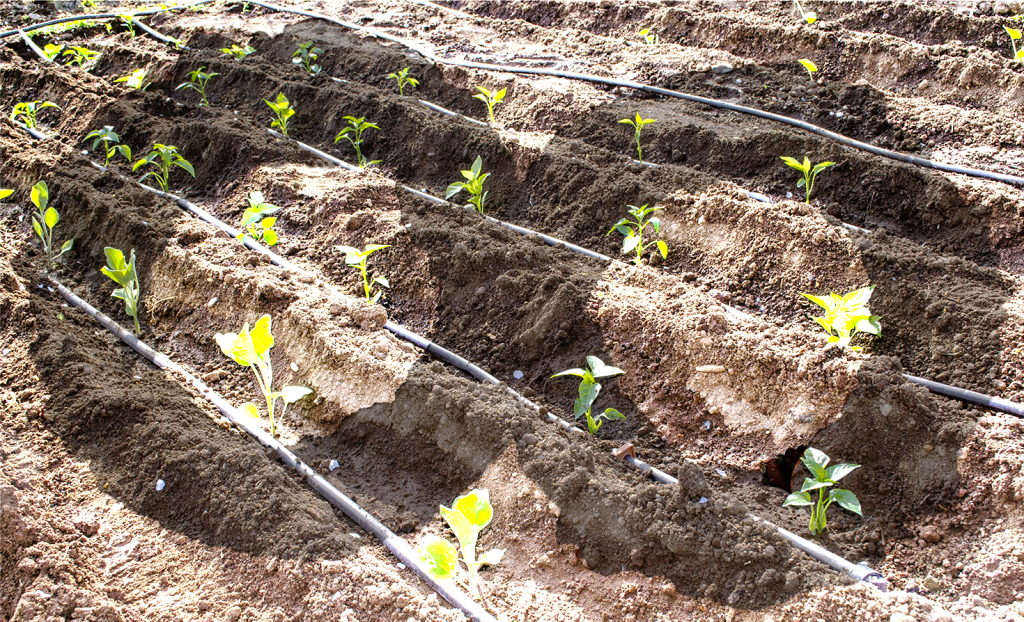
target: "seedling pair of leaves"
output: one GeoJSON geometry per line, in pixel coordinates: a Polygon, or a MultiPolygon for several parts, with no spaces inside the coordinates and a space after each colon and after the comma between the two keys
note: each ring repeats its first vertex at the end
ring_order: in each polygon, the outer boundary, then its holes
{"type": "Polygon", "coordinates": [[[279,93],[275,102],[264,100],[274,113],[276,118],[271,124],[271,128],[278,127],[284,136],[288,136],[288,132],[287,127],[289,118],[295,114],[295,111],[288,99],[283,93],[279,93]]]}
{"type": "Polygon", "coordinates": [[[578,397],[574,403],[574,414],[577,419],[585,415],[588,427],[588,431],[592,434],[596,434],[602,426],[605,420],[620,420],[625,419],[624,415],[614,408],[608,408],[602,413],[595,416],[592,415],[592,407],[600,392],[602,385],[598,383],[596,379],[624,374],[624,371],[616,367],[605,365],[602,360],[595,356],[587,356],[586,359],[589,369],[574,368],[554,374],[552,378],[572,375],[582,378],[578,390],[578,397]]]}
{"type": "MultiPolygon", "coordinates": [[[[37,213],[32,215],[32,224],[34,230],[41,240],[46,256],[46,269],[52,269],[55,265],[56,259],[72,249],[74,239],[68,240],[62,245],[60,252],[54,255],[53,240],[53,228],[59,221],[59,214],[54,208],[48,206],[49,200],[47,183],[40,181],[33,186],[30,197],[32,202],[37,207],[37,213]]],[[[0,199],[10,195],[10,190],[0,191],[0,199]]]]}
{"type": "Polygon", "coordinates": [[[133,318],[136,337],[140,335],[140,327],[138,317],[138,309],[140,298],[140,287],[136,267],[136,260],[134,249],[131,250],[129,260],[126,264],[122,250],[111,247],[105,247],[104,252],[107,259],[107,266],[101,268],[102,273],[106,275],[121,287],[112,292],[112,297],[125,301],[125,313],[133,318]]]}
{"type": "Polygon", "coordinates": [[[364,290],[364,295],[367,302],[374,305],[380,298],[383,292],[379,290],[374,294],[372,293],[373,285],[377,284],[385,288],[391,288],[388,279],[383,276],[377,276],[370,280],[368,276],[367,260],[375,252],[390,247],[389,245],[368,244],[364,250],[344,245],[334,246],[336,251],[345,253],[345,264],[358,269],[361,274],[364,290]]]}
{"type": "Polygon", "coordinates": [[[782,506],[813,506],[808,530],[813,535],[819,535],[827,529],[826,511],[833,502],[850,511],[862,516],[861,505],[855,494],[849,490],[832,488],[841,479],[859,467],[855,464],[839,464],[827,467],[830,459],[825,453],[813,448],[808,448],[801,459],[811,476],[804,480],[800,491],[791,493],[786,499],[782,506]],[[818,490],[818,502],[812,501],[810,492],[818,490]]]}
{"type": "Polygon", "coordinates": [[[639,31],[638,35],[643,43],[647,45],[654,45],[659,43],[660,41],[658,34],[654,33],[648,29],[646,28],[639,31]]]}
{"type": "Polygon", "coordinates": [[[254,47],[248,45],[241,47],[236,44],[233,44],[229,47],[219,49],[226,55],[231,56],[236,60],[240,61],[257,51],[254,47]]]}
{"type": "Polygon", "coordinates": [[[199,69],[191,71],[187,75],[189,81],[181,84],[174,89],[177,90],[185,88],[194,90],[201,95],[201,99],[200,106],[205,105],[209,106],[209,102],[205,90],[209,80],[221,74],[217,73],[209,73],[205,72],[205,67],[200,67],[199,69]]]}
{"type": "Polygon", "coordinates": [[[51,102],[37,100],[32,102],[23,102],[16,104],[13,108],[10,118],[13,121],[20,121],[27,127],[33,129],[38,128],[37,117],[38,110],[51,107],[60,110],[60,107],[51,102]]]}
{"type": "Polygon", "coordinates": [[[105,161],[104,166],[109,167],[110,161],[115,154],[120,153],[130,164],[132,157],[130,147],[120,144],[120,136],[113,130],[113,126],[105,126],[101,129],[97,130],[92,130],[83,140],[83,142],[93,139],[92,149],[94,152],[101,142],[103,143],[105,156],[105,161]]]}
{"type": "Polygon", "coordinates": [[[80,67],[86,62],[90,61],[97,57],[101,53],[87,49],[89,48],[75,46],[70,49],[63,52],[62,56],[72,55],[72,59],[70,60],[69,65],[77,65],[80,67]]]}
{"type": "Polygon", "coordinates": [[[124,83],[130,88],[138,90],[145,90],[150,84],[145,81],[149,70],[143,68],[132,71],[130,74],[114,80],[117,83],[124,83]]]}
{"type": "Polygon", "coordinates": [[[440,514],[455,534],[462,554],[460,558],[454,544],[444,538],[429,535],[418,550],[421,560],[426,564],[428,572],[437,580],[455,580],[476,594],[486,607],[487,603],[480,582],[478,572],[481,565],[498,565],[504,554],[504,549],[491,549],[477,559],[476,550],[478,535],[492,521],[493,513],[487,489],[476,489],[455,499],[452,508],[440,505],[440,514]],[[465,570],[459,566],[459,561],[465,566],[465,570]]]}
{"type": "Polygon", "coordinates": [[[321,48],[315,47],[312,41],[308,41],[299,45],[299,46],[293,54],[292,63],[301,65],[303,69],[312,76],[318,75],[321,71],[321,67],[314,63],[323,52],[321,48]]]}
{"type": "Polygon", "coordinates": [[[248,197],[249,207],[244,211],[240,227],[243,231],[235,238],[241,240],[248,234],[256,241],[262,241],[271,246],[277,245],[278,237],[272,228],[276,222],[276,217],[270,217],[266,215],[280,211],[280,207],[264,202],[263,192],[255,191],[250,193],[248,197]]]}
{"type": "Polygon", "coordinates": [[[65,46],[61,44],[56,44],[50,43],[45,45],[43,49],[44,56],[51,61],[55,61],[56,57],[61,54],[65,46]]]}
{"type": "Polygon", "coordinates": [[[656,246],[663,258],[667,258],[668,249],[666,243],[660,240],[644,244],[643,239],[644,230],[647,226],[651,226],[655,233],[659,233],[661,221],[656,217],[647,219],[650,213],[664,208],[658,207],[650,207],[646,204],[639,207],[629,205],[628,217],[620,219],[608,232],[606,237],[616,230],[624,236],[622,247],[622,254],[627,254],[635,250],[636,255],[632,261],[637,266],[641,265],[643,253],[652,246],[656,246]]]}
{"type": "MultiPolygon", "coordinates": [[[[867,305],[875,286],[871,285],[841,296],[831,292],[828,297],[820,297],[804,293],[800,294],[825,310],[825,317],[812,317],[829,335],[828,341],[842,348],[847,347],[856,331],[876,335],[880,334],[880,317],[871,315],[867,305]]],[[[850,350],[861,351],[861,346],[852,346],[850,350]]]]}
{"type": "Polygon", "coordinates": [[[409,69],[407,66],[396,73],[392,73],[387,76],[390,79],[395,79],[400,91],[400,96],[404,96],[404,86],[408,85],[414,88],[420,84],[418,80],[408,76],[409,69]]]}
{"type": "MultiPolygon", "coordinates": [[[[271,316],[263,315],[250,331],[247,321],[243,326],[240,333],[217,333],[214,337],[224,354],[240,365],[249,367],[253,372],[266,401],[270,422],[270,433],[276,435],[275,409],[278,398],[283,400],[283,407],[280,420],[284,419],[287,406],[312,393],[311,389],[299,386],[285,386],[279,391],[273,391],[273,370],[270,351],[274,344],[274,340],[271,330],[271,316]]],[[[243,413],[260,419],[257,406],[250,401],[239,407],[243,413]]]]}
{"type": "Polygon", "coordinates": [[[372,123],[366,122],[365,117],[357,118],[353,116],[346,116],[343,118],[349,122],[349,126],[342,129],[336,137],[334,142],[337,143],[343,138],[349,141],[355,149],[357,157],[357,164],[362,169],[381,162],[381,160],[375,160],[367,162],[361,151],[361,146],[363,142],[363,132],[369,129],[380,129],[376,124],[372,123]]]}
{"type": "Polygon", "coordinates": [[[798,181],[797,188],[806,188],[806,196],[805,201],[809,206],[810,197],[817,174],[836,163],[829,161],[820,163],[812,166],[812,164],[808,157],[805,157],[802,163],[791,157],[784,156],[780,158],[789,166],[803,173],[803,178],[798,181]]]}
{"type": "Polygon", "coordinates": [[[634,119],[625,118],[619,121],[620,124],[625,124],[634,127],[635,133],[635,140],[638,153],[638,160],[642,163],[642,151],[640,141],[642,128],[643,126],[657,121],[654,119],[643,119],[641,115],[637,112],[634,119]]]}
{"type": "Polygon", "coordinates": [[[446,191],[445,198],[448,199],[463,190],[467,191],[471,196],[469,203],[475,206],[478,212],[483,213],[484,207],[488,192],[483,190],[483,185],[490,173],[481,174],[482,166],[482,158],[478,155],[470,169],[460,171],[462,175],[466,178],[467,182],[455,182],[449,185],[446,191]]]}
{"type": "Polygon", "coordinates": [[[491,124],[495,124],[494,110],[495,106],[503,100],[506,94],[506,89],[504,88],[494,92],[490,91],[482,86],[476,86],[474,87],[480,92],[472,97],[484,102],[487,107],[489,120],[491,124]]]}
{"type": "Polygon", "coordinates": [[[195,170],[190,163],[178,153],[177,147],[158,143],[153,146],[153,151],[133,165],[133,172],[143,166],[150,164],[155,166],[160,170],[147,172],[139,179],[140,183],[151,175],[155,178],[162,191],[167,192],[169,179],[170,168],[172,164],[185,170],[195,178],[195,170]]]}

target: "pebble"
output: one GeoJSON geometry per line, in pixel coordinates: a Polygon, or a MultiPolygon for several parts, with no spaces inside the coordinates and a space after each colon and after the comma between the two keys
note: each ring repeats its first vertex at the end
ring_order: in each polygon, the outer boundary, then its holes
{"type": "Polygon", "coordinates": [[[515,370],[513,374],[513,377],[518,380],[518,379],[522,379],[524,377],[524,373],[520,370],[515,370]]]}
{"type": "Polygon", "coordinates": [[[329,471],[333,471],[332,472],[340,467],[340,465],[337,460],[332,459],[329,464],[329,471]]]}
{"type": "Polygon", "coordinates": [[[724,74],[732,72],[734,68],[731,64],[723,62],[712,65],[711,71],[716,74],[724,74]]]}
{"type": "Polygon", "coordinates": [[[155,489],[158,492],[162,491],[165,487],[165,483],[162,479],[158,479],[156,483],[155,489]]]}
{"type": "Polygon", "coordinates": [[[726,368],[721,365],[703,365],[696,368],[696,372],[701,373],[722,373],[726,372],[726,368]]]}

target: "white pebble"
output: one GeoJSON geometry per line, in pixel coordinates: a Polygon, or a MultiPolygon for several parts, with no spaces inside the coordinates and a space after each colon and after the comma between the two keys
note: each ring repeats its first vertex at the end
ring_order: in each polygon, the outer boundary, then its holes
{"type": "Polygon", "coordinates": [[[298,370],[298,366],[293,361],[290,365],[291,368],[293,372],[297,372],[298,370]]]}
{"type": "Polygon", "coordinates": [[[333,472],[334,470],[338,469],[340,465],[337,460],[332,459],[329,464],[329,470],[333,472]]]}
{"type": "Polygon", "coordinates": [[[705,430],[710,430],[711,426],[711,422],[712,421],[708,420],[704,422],[703,426],[705,430]]]}
{"type": "Polygon", "coordinates": [[[165,483],[162,479],[158,479],[156,483],[156,487],[155,488],[157,492],[162,491],[165,487],[165,483]]]}
{"type": "Polygon", "coordinates": [[[792,192],[786,192],[786,198],[792,198],[793,196],[792,192]]]}
{"type": "Polygon", "coordinates": [[[403,563],[398,563],[397,566],[400,569],[405,569],[408,567],[403,563]]]}
{"type": "Polygon", "coordinates": [[[699,500],[699,504],[700,502],[702,504],[707,502],[708,501],[707,498],[702,496],[699,500]]]}
{"type": "Polygon", "coordinates": [[[512,376],[516,379],[522,379],[524,375],[524,373],[520,370],[515,370],[512,376]]]}

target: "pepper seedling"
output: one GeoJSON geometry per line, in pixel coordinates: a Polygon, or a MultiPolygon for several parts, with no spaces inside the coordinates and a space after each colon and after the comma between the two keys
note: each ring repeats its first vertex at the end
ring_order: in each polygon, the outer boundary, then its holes
{"type": "Polygon", "coordinates": [[[408,85],[414,88],[420,84],[418,80],[414,78],[408,77],[409,68],[407,66],[396,73],[392,73],[387,76],[387,78],[396,80],[400,92],[400,96],[404,96],[404,86],[408,85]]]}
{"type": "Polygon", "coordinates": [[[638,153],[638,160],[642,162],[642,152],[640,140],[642,128],[643,126],[657,121],[654,119],[643,119],[638,111],[634,119],[627,118],[619,121],[620,124],[625,124],[634,127],[635,133],[635,140],[638,153]]]}
{"type": "Polygon", "coordinates": [[[124,14],[119,16],[125,24],[125,25],[132,39],[137,35],[134,26],[134,14],[124,14]]]}
{"type": "Polygon", "coordinates": [[[130,88],[138,90],[145,90],[150,84],[145,82],[145,80],[148,73],[148,69],[138,69],[133,71],[128,75],[115,79],[114,82],[119,83],[124,83],[130,88]]]}
{"type": "Polygon", "coordinates": [[[244,231],[235,238],[242,241],[247,233],[256,241],[264,241],[270,246],[276,245],[278,240],[277,234],[272,229],[276,221],[276,217],[270,217],[266,215],[280,211],[280,207],[265,202],[261,191],[252,191],[248,197],[249,207],[245,209],[240,227],[244,231]]]}
{"type": "Polygon", "coordinates": [[[461,173],[467,180],[466,182],[455,182],[449,185],[446,191],[445,197],[447,200],[462,190],[466,190],[471,196],[469,203],[475,206],[480,213],[483,213],[484,205],[488,192],[483,190],[483,185],[490,173],[481,174],[482,164],[482,158],[477,156],[470,170],[462,170],[461,173]]]}
{"type": "Polygon", "coordinates": [[[283,93],[279,93],[275,102],[264,100],[267,105],[271,108],[275,115],[276,119],[271,123],[271,127],[278,127],[284,136],[288,136],[287,126],[289,118],[295,114],[295,111],[288,99],[283,93]]]}
{"type": "Polygon", "coordinates": [[[109,168],[109,163],[112,157],[118,152],[127,159],[130,164],[132,157],[130,148],[126,145],[116,144],[120,142],[120,136],[113,130],[113,126],[104,126],[101,130],[93,129],[83,140],[83,142],[93,139],[92,149],[94,152],[101,142],[103,143],[105,155],[105,161],[104,166],[109,168]]]}
{"type": "Polygon", "coordinates": [[[480,92],[472,97],[484,102],[488,110],[488,116],[491,124],[495,124],[494,109],[496,104],[500,103],[504,98],[507,90],[503,88],[495,92],[492,92],[482,86],[476,86],[474,87],[480,92]]]}
{"type": "Polygon", "coordinates": [[[364,250],[344,245],[334,246],[335,250],[346,254],[345,259],[346,265],[357,268],[361,273],[366,301],[371,304],[375,304],[380,298],[383,292],[379,290],[371,296],[373,285],[377,284],[385,288],[391,288],[388,279],[383,276],[377,276],[369,281],[367,263],[370,255],[377,251],[390,247],[389,245],[368,244],[364,250]]]}
{"type": "Polygon", "coordinates": [[[233,44],[229,47],[219,49],[226,55],[231,56],[236,60],[240,61],[252,54],[256,52],[255,48],[249,45],[241,47],[236,44],[233,44]]]}
{"type": "Polygon", "coordinates": [[[659,36],[648,29],[646,28],[639,31],[638,35],[643,43],[647,45],[654,45],[660,43],[659,36]]]}
{"type": "Polygon", "coordinates": [[[813,166],[806,155],[802,163],[791,157],[784,156],[780,158],[789,166],[803,173],[803,178],[798,181],[797,188],[806,187],[806,198],[805,202],[809,205],[811,193],[818,174],[825,169],[836,163],[829,161],[820,163],[813,166]]]}
{"type": "Polygon", "coordinates": [[[209,102],[206,95],[205,90],[208,83],[213,77],[220,75],[219,73],[209,73],[205,72],[205,66],[192,71],[187,74],[189,81],[181,84],[174,89],[177,90],[184,88],[195,90],[201,95],[201,99],[200,106],[205,105],[209,106],[209,102]]]}
{"type": "Polygon", "coordinates": [[[855,494],[849,490],[831,488],[841,479],[859,467],[855,464],[838,464],[828,467],[830,458],[819,450],[809,447],[802,456],[802,461],[811,476],[804,480],[800,491],[789,494],[782,506],[812,506],[809,528],[811,535],[823,534],[827,528],[826,513],[828,508],[833,502],[837,502],[843,508],[862,516],[861,505],[855,494]],[[812,501],[810,492],[818,489],[818,502],[812,501]],[[826,488],[830,489],[826,495],[826,488]]]}
{"type": "Polygon", "coordinates": [[[795,0],[798,11],[803,19],[809,24],[813,24],[817,21],[817,17],[815,12],[804,12],[799,2],[799,0],[795,0]]]}
{"type": "Polygon", "coordinates": [[[63,44],[59,44],[47,43],[43,49],[44,56],[51,61],[54,61],[58,55],[60,55],[63,50],[65,46],[63,44]]]}
{"type": "Polygon", "coordinates": [[[637,266],[641,265],[642,255],[651,245],[656,245],[663,258],[667,258],[668,249],[666,243],[660,240],[654,241],[645,245],[643,241],[643,231],[648,226],[652,226],[655,233],[659,233],[661,221],[657,218],[648,218],[649,214],[664,208],[658,207],[650,207],[646,204],[639,207],[628,205],[628,217],[620,219],[607,233],[606,237],[616,230],[625,236],[622,245],[622,254],[627,254],[635,250],[637,256],[631,261],[637,266]]]}
{"type": "Polygon", "coordinates": [[[53,107],[60,111],[60,107],[51,102],[38,100],[31,102],[23,102],[16,104],[13,108],[10,118],[14,122],[20,120],[25,126],[33,129],[38,127],[37,118],[38,111],[44,108],[53,107]]]}
{"type": "Polygon", "coordinates": [[[340,131],[333,142],[337,143],[343,138],[349,141],[356,151],[358,165],[362,170],[371,165],[379,163],[382,160],[375,160],[367,162],[365,158],[361,153],[361,147],[363,140],[363,132],[369,129],[380,129],[376,124],[365,121],[365,117],[357,118],[350,116],[346,116],[343,118],[349,122],[349,126],[340,131]]]}
{"type": "Polygon", "coordinates": [[[151,175],[156,179],[159,186],[164,192],[168,191],[169,174],[171,165],[176,165],[195,177],[195,171],[191,164],[177,152],[177,147],[156,143],[153,147],[153,151],[133,165],[133,172],[149,163],[155,166],[160,170],[146,172],[138,181],[141,182],[151,175]]]}
{"type": "Polygon", "coordinates": [[[1013,59],[1019,62],[1024,62],[1024,49],[1018,50],[1016,47],[1016,41],[1021,39],[1022,35],[1021,31],[1017,29],[1014,29],[1004,26],[1004,29],[1010,37],[1013,50],[1013,59]]]}
{"type": "MultiPolygon", "coordinates": [[[[274,339],[271,330],[271,315],[263,315],[255,324],[250,332],[247,321],[243,326],[240,333],[216,333],[214,338],[224,354],[240,365],[250,367],[265,398],[270,420],[270,433],[276,436],[275,408],[278,399],[283,399],[284,403],[281,417],[283,421],[287,406],[312,393],[311,389],[299,386],[284,386],[280,392],[273,391],[273,369],[269,350],[274,346],[274,339]]],[[[257,407],[251,402],[243,405],[241,411],[259,418],[257,407]]]]}
{"type": "Polygon", "coordinates": [[[321,48],[315,47],[312,41],[308,41],[300,44],[293,54],[292,63],[301,65],[303,69],[312,76],[317,76],[321,71],[321,67],[314,63],[323,52],[321,48]]]}
{"type": "MultiPolygon", "coordinates": [[[[800,294],[825,310],[825,317],[812,317],[829,335],[828,342],[843,348],[847,347],[856,332],[862,332],[878,336],[881,329],[879,316],[871,315],[867,305],[875,286],[871,285],[841,296],[831,292],[828,297],[820,297],[804,293],[800,294]]],[[[851,346],[851,350],[856,351],[862,350],[861,346],[851,346]]]]}
{"type": "Polygon", "coordinates": [[[818,71],[816,64],[808,59],[804,58],[797,61],[808,71],[809,77],[812,82],[814,81],[813,74],[818,71]]]}
{"type": "MultiPolygon", "coordinates": [[[[47,269],[52,269],[55,265],[56,259],[72,248],[74,240],[68,240],[64,242],[59,253],[55,257],[53,253],[53,227],[59,222],[59,213],[52,207],[48,207],[49,198],[47,184],[43,181],[39,181],[32,188],[30,197],[32,202],[37,207],[37,213],[32,215],[32,222],[33,228],[41,240],[46,256],[46,263],[47,269]]],[[[7,195],[0,193],[0,198],[9,195],[11,191],[7,191],[7,195]]]]}
{"type": "Polygon", "coordinates": [[[598,378],[620,375],[626,372],[616,367],[605,365],[602,360],[595,356],[587,356],[586,359],[589,369],[574,368],[554,374],[551,378],[566,376],[577,376],[582,379],[578,389],[578,397],[574,403],[574,414],[577,419],[585,415],[590,434],[596,434],[602,426],[605,420],[622,420],[626,417],[615,408],[608,408],[596,417],[592,415],[592,407],[597,398],[602,387],[597,381],[598,378]]]}
{"type": "Polygon", "coordinates": [[[505,551],[501,549],[491,549],[477,559],[476,550],[479,533],[490,524],[493,517],[493,508],[489,501],[489,495],[487,489],[475,489],[456,498],[452,508],[440,505],[440,514],[456,536],[463,556],[458,556],[455,546],[447,539],[436,536],[428,536],[417,550],[429,573],[438,580],[453,580],[463,585],[467,590],[476,594],[484,606],[488,606],[479,577],[480,566],[499,564],[505,551]],[[465,566],[465,570],[459,566],[459,561],[465,566]]]}
{"type": "Polygon", "coordinates": [[[89,50],[88,48],[75,46],[70,49],[63,52],[62,56],[72,55],[72,59],[70,60],[69,65],[77,65],[81,67],[83,63],[88,62],[99,56],[100,53],[95,51],[89,50]]]}
{"type": "Polygon", "coordinates": [[[130,250],[130,260],[125,264],[123,252],[117,248],[105,247],[104,252],[107,259],[107,266],[101,268],[101,272],[121,286],[112,293],[112,297],[125,301],[125,313],[134,319],[135,336],[140,336],[140,327],[138,317],[138,307],[140,299],[140,287],[136,267],[136,259],[134,249],[130,250]]]}

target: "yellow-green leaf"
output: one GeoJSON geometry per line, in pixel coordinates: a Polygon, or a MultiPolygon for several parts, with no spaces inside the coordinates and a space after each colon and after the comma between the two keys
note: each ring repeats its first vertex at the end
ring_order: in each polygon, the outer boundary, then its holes
{"type": "Polygon", "coordinates": [[[256,323],[251,334],[251,342],[257,356],[261,356],[274,345],[274,340],[271,331],[271,316],[268,314],[261,317],[256,323]]]}

